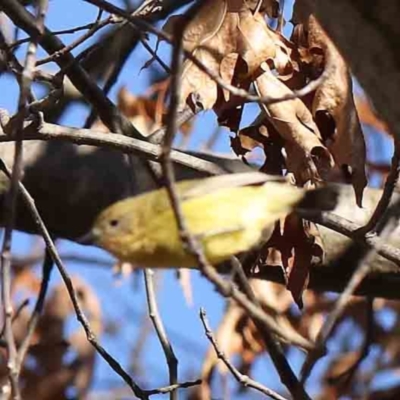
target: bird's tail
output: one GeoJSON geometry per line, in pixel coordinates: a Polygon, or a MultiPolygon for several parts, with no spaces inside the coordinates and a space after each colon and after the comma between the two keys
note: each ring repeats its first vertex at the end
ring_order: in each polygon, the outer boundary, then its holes
{"type": "Polygon", "coordinates": [[[335,185],[329,185],[327,186],[307,191],[305,195],[302,199],[298,204],[296,208],[300,210],[317,211],[328,211],[332,210],[337,206],[339,194],[338,189],[335,185]]]}

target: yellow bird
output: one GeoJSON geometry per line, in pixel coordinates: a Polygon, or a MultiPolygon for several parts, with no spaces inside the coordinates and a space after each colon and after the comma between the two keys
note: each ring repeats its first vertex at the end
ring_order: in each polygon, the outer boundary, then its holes
{"type": "MultiPolygon", "coordinates": [[[[225,175],[203,179],[182,181],[176,184],[176,190],[180,200],[183,214],[190,232],[200,240],[206,257],[212,265],[228,260],[233,255],[247,251],[268,240],[273,232],[275,222],[289,213],[298,205],[307,203],[312,206],[323,198],[325,203],[329,202],[329,208],[333,207],[333,196],[316,195],[322,191],[309,191],[292,186],[282,179],[257,172],[225,175]]],[[[108,251],[120,260],[130,262],[141,267],[196,267],[196,262],[192,255],[185,250],[181,242],[175,217],[165,188],[163,188],[119,201],[106,209],[97,218],[91,231],[80,242],[84,244],[95,244],[108,251]]]]}

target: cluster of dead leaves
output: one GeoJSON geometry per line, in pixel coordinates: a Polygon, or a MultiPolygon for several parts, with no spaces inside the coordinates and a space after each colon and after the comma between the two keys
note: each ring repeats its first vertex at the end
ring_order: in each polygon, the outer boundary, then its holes
{"type": "MultiPolygon", "coordinates": [[[[217,84],[208,73],[204,72],[190,59],[186,61],[183,69],[181,99],[183,108],[194,99],[204,110],[213,108],[223,123],[236,133],[233,149],[242,156],[256,146],[263,148],[273,146],[282,157],[266,155],[266,163],[269,169],[287,171],[295,176],[298,185],[309,181],[316,182],[328,179],[333,168],[347,166],[351,171],[352,181],[359,199],[366,183],[365,172],[365,146],[353,99],[351,78],[345,62],[314,16],[302,13],[302,1],[296,1],[293,18],[295,27],[290,41],[268,26],[265,15],[268,11],[276,10],[276,1],[264,1],[261,8],[255,9],[257,3],[243,0],[208,1],[202,9],[189,23],[183,38],[184,48],[204,64],[207,70],[227,84],[246,89],[253,83],[259,96],[283,97],[302,87],[326,70],[326,77],[316,91],[303,99],[297,99],[261,106],[263,112],[252,127],[254,129],[239,130],[240,114],[246,99],[239,98],[217,84]],[[278,159],[279,165],[270,165],[278,159]]],[[[167,26],[177,22],[177,16],[167,26]]]]}
{"type": "MultiPolygon", "coordinates": [[[[295,1],[292,20],[294,27],[290,40],[268,25],[267,20],[280,15],[279,2],[271,0],[258,1],[236,0],[207,0],[200,12],[190,19],[183,36],[183,47],[207,67],[205,72],[189,58],[185,61],[182,75],[181,108],[200,106],[204,109],[213,109],[218,117],[219,124],[226,126],[234,133],[231,143],[233,151],[244,159],[256,148],[261,148],[265,156],[260,170],[269,173],[290,176],[295,184],[301,186],[319,186],[325,181],[339,180],[352,182],[357,202],[361,206],[363,190],[367,182],[365,169],[366,157],[365,143],[353,97],[352,80],[346,63],[315,17],[305,11],[302,0],[295,1]],[[213,76],[219,78],[224,84],[248,91],[254,88],[259,97],[278,98],[293,96],[290,100],[278,102],[265,102],[260,105],[260,114],[250,126],[240,126],[246,99],[218,84],[213,76]],[[302,98],[293,97],[294,92],[322,75],[318,88],[302,98]]],[[[323,260],[323,247],[315,225],[291,220],[282,222],[264,253],[263,261],[269,265],[279,265],[285,269],[294,299],[301,305],[301,296],[308,279],[308,269],[313,259],[323,260]]],[[[186,16],[174,16],[164,28],[169,31],[186,16]]]]}
{"type": "MultiPolygon", "coordinates": [[[[23,364],[20,380],[22,398],[36,400],[68,399],[72,388],[78,398],[84,398],[90,389],[94,371],[96,351],[88,341],[85,333],[81,327],[66,337],[66,329],[70,318],[76,319],[72,304],[64,284],[61,282],[49,290],[41,316],[31,339],[28,351],[23,364]]],[[[28,264],[22,267],[13,268],[14,276],[12,284],[12,292],[15,310],[19,309],[14,318],[13,325],[13,331],[18,349],[26,336],[34,304],[20,308],[20,303],[26,299],[36,301],[40,288],[40,280],[28,264]]],[[[72,281],[81,304],[93,331],[97,336],[102,332],[101,312],[100,305],[96,295],[89,286],[78,277],[74,277],[72,281]]],[[[1,357],[0,371],[2,387],[8,384],[8,374],[5,363],[5,349],[0,349],[1,357]]]]}
{"type": "MultiPolygon", "coordinates": [[[[300,0],[296,0],[291,21],[295,25],[290,39],[285,38],[278,29],[271,28],[266,21],[280,16],[279,2],[272,0],[257,1],[235,0],[207,0],[202,10],[189,21],[183,36],[184,49],[200,60],[207,70],[203,70],[190,59],[185,60],[182,74],[181,109],[188,107],[214,110],[220,124],[232,130],[231,146],[234,152],[245,160],[256,149],[262,149],[264,158],[261,170],[269,174],[289,175],[295,184],[301,186],[317,186],[329,181],[349,182],[353,185],[357,204],[361,206],[363,190],[367,183],[365,143],[353,95],[352,78],[347,64],[314,15],[308,13],[300,0]],[[246,100],[217,83],[213,76],[228,85],[249,91],[253,88],[260,97],[278,99],[284,97],[292,97],[288,101],[260,103],[260,113],[251,125],[244,127],[241,121],[246,100]],[[321,77],[319,86],[301,98],[294,96],[294,92],[321,77]]],[[[303,291],[307,284],[310,264],[323,261],[324,249],[316,226],[292,215],[279,223],[271,240],[259,254],[260,265],[278,266],[285,270],[289,292],[270,283],[251,283],[264,287],[256,289],[265,306],[265,310],[279,320],[284,326],[301,334],[308,339],[313,339],[321,326],[323,314],[331,309],[332,301],[303,291]],[[292,298],[300,307],[306,303],[301,319],[291,311],[292,298]]],[[[217,338],[228,356],[239,355],[242,361],[241,369],[245,374],[251,367],[255,358],[265,350],[254,327],[242,310],[230,303],[218,331],[217,338]]],[[[203,368],[205,383],[196,395],[203,399],[209,398],[211,374],[217,362],[214,352],[210,349],[203,368]]],[[[367,117],[376,127],[380,122],[360,100],[357,105],[364,122],[367,117]]],[[[188,16],[174,17],[167,23],[166,30],[173,31],[172,26],[188,16]]],[[[334,361],[345,369],[343,356],[334,361]]],[[[354,319],[361,325],[360,318],[353,314],[354,319]]]]}
{"type": "MultiPolygon", "coordinates": [[[[213,109],[216,113],[220,124],[228,127],[235,135],[231,140],[232,148],[236,154],[244,158],[256,148],[262,148],[265,156],[261,170],[268,173],[290,175],[296,185],[319,185],[325,181],[338,179],[350,180],[353,185],[358,204],[362,203],[362,193],[366,184],[365,163],[366,153],[364,139],[353,98],[351,75],[345,61],[313,15],[305,13],[300,0],[296,1],[293,16],[294,30],[289,41],[280,32],[269,27],[266,21],[268,17],[275,17],[280,14],[276,1],[253,2],[242,0],[210,0],[190,21],[183,35],[184,48],[204,64],[210,74],[215,75],[225,83],[241,89],[249,90],[253,86],[260,97],[279,98],[290,95],[324,73],[324,78],[318,88],[303,98],[294,98],[287,101],[261,104],[261,113],[250,126],[241,127],[240,123],[246,99],[233,94],[221,86],[190,59],[185,61],[182,77],[181,108],[201,104],[202,109],[213,109]]],[[[307,282],[308,268],[313,258],[322,259],[323,249],[316,227],[311,224],[292,223],[283,221],[266,253],[266,263],[275,265],[280,265],[286,270],[295,300],[300,304],[302,291],[307,282]]],[[[167,30],[177,23],[181,17],[175,17],[167,23],[167,30]]]]}

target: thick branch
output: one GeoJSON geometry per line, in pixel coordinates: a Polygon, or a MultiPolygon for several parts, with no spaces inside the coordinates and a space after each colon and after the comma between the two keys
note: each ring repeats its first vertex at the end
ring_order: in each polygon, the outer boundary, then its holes
{"type": "MultiPolygon", "coordinates": [[[[87,231],[96,215],[110,204],[128,195],[129,168],[122,154],[117,151],[88,146],[78,146],[70,143],[30,141],[24,143],[24,161],[23,182],[30,191],[50,230],[58,236],[65,238],[74,238],[87,231]]],[[[400,278],[397,265],[379,257],[375,264],[376,273],[365,280],[361,285],[357,293],[389,298],[400,298],[399,286],[400,278]]],[[[350,186],[341,185],[339,203],[335,213],[361,226],[366,223],[381,195],[381,191],[368,188],[366,190],[363,209],[356,208],[353,191],[350,186]]],[[[348,281],[352,269],[345,266],[339,270],[315,265],[311,270],[309,286],[312,290],[341,292],[348,281]]],[[[320,228],[327,252],[326,263],[330,262],[351,243],[351,239],[325,228],[320,228]]],[[[228,172],[237,172],[246,170],[246,166],[239,160],[202,154],[202,158],[212,161],[228,172]]],[[[18,211],[17,228],[23,231],[30,232],[34,231],[34,225],[28,213],[20,203],[18,211]]],[[[138,179],[134,182],[136,194],[153,186],[152,181],[144,167],[138,171],[138,179]]],[[[283,277],[279,268],[267,267],[258,275],[262,278],[283,283],[283,277]]],[[[0,156],[8,165],[12,165],[13,155],[13,143],[0,143],[0,156]]],[[[200,177],[205,175],[182,165],[177,165],[176,171],[179,179],[200,177]]],[[[7,179],[0,177],[0,220],[4,222],[4,197],[7,179]]],[[[400,228],[394,234],[390,243],[396,245],[400,244],[400,228]]]]}

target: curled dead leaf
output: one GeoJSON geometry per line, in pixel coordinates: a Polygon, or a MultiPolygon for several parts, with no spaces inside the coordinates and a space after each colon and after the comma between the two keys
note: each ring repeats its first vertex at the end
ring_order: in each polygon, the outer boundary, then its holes
{"type": "Polygon", "coordinates": [[[287,285],[286,286],[292,295],[299,308],[303,308],[303,292],[308,283],[309,269],[312,263],[322,262],[323,254],[323,245],[316,225],[301,219],[296,214],[291,214],[282,221],[278,222],[270,241],[266,244],[261,252],[260,262],[269,266],[275,265],[281,267],[285,272],[287,285]]]}
{"type": "MultiPolygon", "coordinates": [[[[286,165],[289,172],[293,173],[296,179],[297,183],[301,185],[308,181],[318,182],[327,177],[333,165],[333,160],[328,150],[324,145],[318,128],[314,121],[310,112],[301,100],[297,98],[296,99],[275,103],[267,105],[263,104],[262,108],[265,113],[267,118],[276,129],[284,141],[284,148],[286,152],[286,165]]],[[[264,72],[256,80],[256,87],[257,93],[261,96],[269,96],[278,98],[291,93],[290,89],[276,77],[273,74],[265,63],[263,65],[264,72]]]]}
{"type": "Polygon", "coordinates": [[[356,193],[357,203],[361,206],[363,191],[367,183],[365,168],[366,160],[366,151],[364,138],[354,102],[351,77],[346,63],[334,44],[329,38],[314,16],[310,15],[307,26],[309,47],[311,50],[318,49],[322,51],[324,60],[324,68],[328,71],[327,76],[316,91],[312,107],[314,117],[324,139],[338,166],[350,166],[351,180],[356,193]]]}
{"type": "MultiPolygon", "coordinates": [[[[245,0],[216,0],[207,2],[201,11],[191,21],[185,31],[183,41],[184,48],[195,56],[214,74],[220,74],[220,66],[224,58],[230,54],[236,54],[246,63],[246,72],[242,68],[240,73],[249,76],[257,69],[262,62],[274,58],[276,53],[276,48],[274,40],[274,35],[259,12],[253,13],[245,0]]],[[[183,108],[191,94],[195,94],[204,109],[211,109],[217,101],[218,93],[216,83],[205,73],[198,68],[192,61],[188,60],[184,64],[181,89],[181,108],[183,108]]],[[[232,76],[232,66],[229,72],[227,66],[223,67],[224,75],[232,76]]]]}

